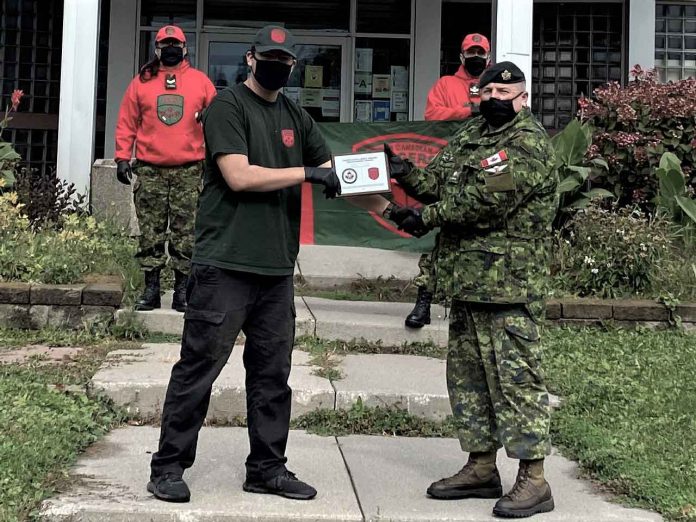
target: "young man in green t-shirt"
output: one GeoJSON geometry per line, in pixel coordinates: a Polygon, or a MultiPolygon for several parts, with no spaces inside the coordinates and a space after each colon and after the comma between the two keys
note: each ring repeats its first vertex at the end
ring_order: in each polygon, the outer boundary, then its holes
{"type": "Polygon", "coordinates": [[[206,151],[206,170],[196,218],[195,239],[180,360],[174,365],[163,409],[159,451],[153,455],[148,490],[164,501],[187,502],[191,494],[181,475],[194,463],[198,433],[206,415],[213,383],[227,361],[240,330],[246,334],[243,360],[246,371],[247,416],[250,443],[244,491],[275,494],[294,499],[312,499],[318,492],[285,468],[292,393],[288,385],[295,324],[293,270],[299,248],[300,184],[305,181],[323,185],[328,199],[340,194],[340,182],[331,166],[330,152],[314,121],[306,112],[280,93],[296,61],[294,37],[282,27],[268,26],[260,30],[245,57],[252,73],[246,81],[220,92],[203,117],[206,151]]]}

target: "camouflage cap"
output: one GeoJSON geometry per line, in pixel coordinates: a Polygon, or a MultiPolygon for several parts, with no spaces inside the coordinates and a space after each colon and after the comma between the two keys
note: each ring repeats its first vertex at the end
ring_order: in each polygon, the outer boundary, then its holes
{"type": "Polygon", "coordinates": [[[295,46],[295,39],[293,35],[283,27],[272,25],[268,25],[259,30],[256,35],[253,42],[253,47],[260,53],[271,51],[281,51],[286,53],[295,58],[297,58],[295,46]]]}
{"type": "Polygon", "coordinates": [[[492,83],[513,84],[525,81],[525,76],[522,70],[512,62],[508,61],[504,61],[497,64],[493,65],[484,71],[479,80],[479,88],[483,88],[487,84],[492,83]]]}

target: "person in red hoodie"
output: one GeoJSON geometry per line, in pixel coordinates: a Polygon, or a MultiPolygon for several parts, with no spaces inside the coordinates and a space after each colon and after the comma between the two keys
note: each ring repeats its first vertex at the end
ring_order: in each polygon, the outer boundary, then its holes
{"type": "Polygon", "coordinates": [[[434,85],[429,92],[425,112],[425,120],[462,120],[478,113],[480,98],[478,86],[478,81],[480,76],[490,63],[490,44],[487,38],[480,34],[474,33],[466,36],[462,41],[460,59],[462,64],[454,75],[441,77],[434,85]]]}
{"type": "MultiPolygon", "coordinates": [[[[479,33],[466,35],[462,42],[460,58],[462,64],[454,75],[441,77],[429,91],[425,112],[425,120],[463,120],[479,113],[480,98],[478,85],[479,77],[490,64],[490,44],[487,38],[479,33]]],[[[418,296],[413,310],[406,316],[405,325],[412,328],[421,328],[431,322],[430,309],[433,292],[430,279],[430,272],[432,265],[430,252],[421,256],[419,263],[419,274],[413,282],[418,289],[418,296]]]]}
{"type": "Polygon", "coordinates": [[[194,218],[205,158],[204,137],[200,121],[203,110],[209,105],[216,93],[215,87],[205,74],[193,68],[188,61],[185,35],[178,26],[168,25],[159,30],[155,39],[155,55],[131,82],[122,100],[115,135],[115,160],[117,164],[117,178],[121,183],[130,184],[134,172],[137,176],[133,189],[135,206],[140,230],[139,247],[136,256],[145,274],[145,290],[135,306],[136,310],[150,310],[160,307],[160,272],[166,263],[165,243],[168,239],[168,251],[175,278],[172,308],[183,313],[186,308],[186,288],[193,246],[194,218]],[[135,144],[135,163],[130,164],[135,144]]]}

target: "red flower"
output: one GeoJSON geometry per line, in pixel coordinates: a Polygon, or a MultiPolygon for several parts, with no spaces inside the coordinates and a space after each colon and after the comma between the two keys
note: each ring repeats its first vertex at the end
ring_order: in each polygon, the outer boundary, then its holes
{"type": "Polygon", "coordinates": [[[22,90],[17,89],[12,92],[11,99],[12,111],[16,111],[18,107],[22,97],[24,94],[22,90]]]}

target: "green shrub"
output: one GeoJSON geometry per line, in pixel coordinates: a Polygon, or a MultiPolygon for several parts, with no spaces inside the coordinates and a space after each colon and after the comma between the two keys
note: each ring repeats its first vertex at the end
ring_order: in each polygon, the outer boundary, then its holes
{"type": "Polygon", "coordinates": [[[558,234],[554,271],[556,288],[564,292],[581,296],[593,296],[605,298],[612,298],[630,295],[645,296],[655,290],[655,279],[673,253],[674,241],[669,222],[664,217],[656,216],[650,217],[637,208],[624,208],[604,209],[592,204],[587,209],[581,210],[570,220],[563,235],[558,234]]]}
{"type": "Polygon", "coordinates": [[[136,246],[125,230],[104,222],[97,222],[93,217],[82,214],[70,213],[61,215],[60,225],[36,229],[32,228],[30,220],[24,213],[16,193],[0,194],[0,281],[21,281],[60,284],[80,282],[88,274],[117,274],[123,277],[133,273],[134,255],[136,246]]]}
{"type": "Polygon", "coordinates": [[[658,190],[658,183],[654,171],[658,166],[660,159],[665,152],[672,152],[680,161],[691,195],[696,187],[696,100],[696,79],[687,79],[676,82],[660,83],[654,71],[645,71],[637,66],[631,72],[634,80],[623,86],[613,82],[594,90],[593,99],[581,99],[579,115],[583,122],[588,122],[593,128],[593,142],[588,153],[588,158],[601,158],[607,162],[609,169],[605,176],[595,181],[595,185],[604,187],[619,196],[621,205],[638,204],[645,208],[650,208],[658,190]]]}

